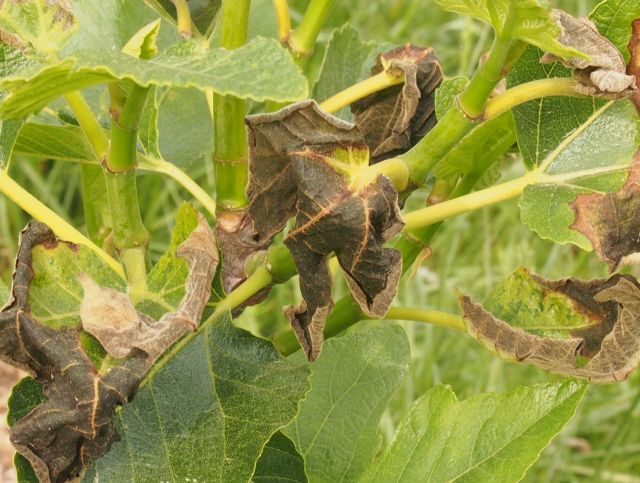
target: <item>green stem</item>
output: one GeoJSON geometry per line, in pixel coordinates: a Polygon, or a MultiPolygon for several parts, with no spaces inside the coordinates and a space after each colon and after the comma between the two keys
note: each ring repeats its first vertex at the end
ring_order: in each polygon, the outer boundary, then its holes
{"type": "Polygon", "coordinates": [[[312,54],[317,37],[329,13],[336,0],[311,0],[305,12],[303,19],[296,29],[292,32],[289,38],[289,45],[290,49],[295,56],[299,58],[307,58],[312,54]]]}
{"type": "Polygon", "coordinates": [[[421,186],[430,171],[450,149],[478,124],[472,121],[482,121],[485,106],[490,95],[498,83],[523,52],[522,41],[503,40],[496,37],[488,58],[477,70],[464,91],[458,98],[456,103],[427,135],[409,151],[400,156],[410,167],[412,185],[421,186]]]}
{"type": "Polygon", "coordinates": [[[519,196],[525,187],[535,182],[536,178],[533,172],[522,177],[479,191],[418,210],[411,212],[404,216],[404,220],[405,224],[404,231],[407,232],[429,226],[456,215],[471,211],[519,196]]]}
{"type": "Polygon", "coordinates": [[[12,179],[5,170],[0,170],[0,192],[6,196],[34,218],[46,224],[51,228],[58,238],[87,247],[95,253],[109,266],[124,279],[124,273],[121,265],[114,259],[78,231],[69,223],[47,207],[12,179]]]}
{"type": "MultiPolygon", "coordinates": [[[[248,179],[248,150],[244,120],[246,109],[244,100],[229,96],[221,96],[214,93],[213,100],[214,147],[214,165],[216,181],[216,202],[220,211],[240,209],[247,205],[245,191],[248,179]]],[[[220,46],[227,49],[235,49],[241,46],[246,42],[250,4],[250,0],[223,0],[222,7],[222,28],[220,46]]]]}
{"type": "Polygon", "coordinates": [[[177,27],[180,34],[183,38],[187,39],[192,37],[192,27],[191,16],[187,0],[172,0],[176,8],[177,18],[177,27]]]}
{"type": "Polygon", "coordinates": [[[494,97],[487,102],[485,110],[485,119],[488,120],[495,118],[514,107],[528,101],[544,97],[559,96],[572,96],[576,97],[585,96],[577,91],[578,82],[571,78],[547,78],[521,84],[510,89],[501,94],[494,97]]]}
{"type": "Polygon", "coordinates": [[[360,82],[351,86],[319,104],[320,108],[329,113],[334,113],[356,101],[365,97],[371,94],[387,88],[404,82],[404,74],[399,75],[395,75],[388,71],[383,71],[360,82]]]}
{"type": "Polygon", "coordinates": [[[136,175],[137,153],[137,130],[147,98],[149,89],[132,84],[123,106],[123,100],[119,93],[119,89],[112,87],[109,92],[113,94],[111,99],[112,125],[110,151],[107,159],[103,164],[112,221],[113,243],[126,269],[128,280],[134,296],[139,292],[146,290],[145,249],[149,239],[149,235],[142,221],[137,193],[136,175]]]}
{"type": "MultiPolygon", "coordinates": [[[[514,61],[511,54],[514,41],[502,39],[496,36],[495,40],[488,57],[486,61],[480,65],[465,90],[461,95],[459,99],[459,105],[462,110],[469,118],[474,119],[479,118],[484,112],[486,102],[500,80],[504,77],[507,60],[512,64],[514,61]]],[[[516,40],[518,49],[520,51],[520,43],[516,40]]]]}
{"type": "Polygon", "coordinates": [[[162,174],[166,175],[173,179],[190,193],[203,207],[211,215],[212,219],[216,219],[216,207],[215,203],[206,191],[200,185],[174,164],[166,161],[145,156],[140,156],[141,161],[139,165],[140,169],[162,174]]]}
{"type": "Polygon", "coordinates": [[[461,331],[466,332],[466,328],[463,317],[457,315],[436,311],[426,310],[417,308],[391,307],[383,319],[388,320],[402,320],[419,322],[446,327],[461,331]]]}
{"type": "Polygon", "coordinates": [[[273,4],[276,15],[278,37],[281,43],[286,43],[290,34],[291,28],[291,21],[289,12],[288,1],[286,0],[273,0],[273,4]]]}
{"type": "MultiPolygon", "coordinates": [[[[103,208],[94,204],[92,196],[96,189],[96,183],[100,183],[104,186],[102,170],[99,166],[84,163],[80,165],[83,207],[87,232],[92,241],[102,245],[110,230],[102,216],[103,208]]],[[[65,99],[72,110],[94,153],[96,161],[99,163],[105,160],[110,141],[80,91],[76,91],[65,94],[65,99]]]]}

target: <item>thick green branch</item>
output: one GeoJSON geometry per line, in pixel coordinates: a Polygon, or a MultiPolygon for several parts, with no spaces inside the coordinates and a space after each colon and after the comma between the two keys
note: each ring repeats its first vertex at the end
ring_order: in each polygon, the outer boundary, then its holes
{"type": "Polygon", "coordinates": [[[296,57],[305,59],[309,57],[313,51],[317,37],[329,13],[336,0],[311,0],[301,22],[298,26],[291,34],[289,38],[289,48],[296,57]]]}
{"type": "MultiPolygon", "coordinates": [[[[246,109],[244,100],[229,96],[222,96],[215,94],[213,98],[214,150],[214,163],[216,182],[216,198],[218,209],[223,211],[243,208],[247,203],[245,192],[248,176],[248,168],[247,161],[248,151],[244,118],[246,109]]],[[[222,28],[220,46],[227,49],[235,49],[246,43],[250,0],[223,0],[222,9],[222,28]]]]}

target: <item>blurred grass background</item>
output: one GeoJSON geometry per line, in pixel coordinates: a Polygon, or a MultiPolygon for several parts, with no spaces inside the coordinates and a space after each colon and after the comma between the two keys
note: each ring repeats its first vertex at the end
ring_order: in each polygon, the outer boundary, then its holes
{"type": "MultiPolygon", "coordinates": [[[[583,278],[606,277],[606,268],[593,254],[541,240],[520,223],[516,202],[508,202],[447,221],[433,244],[433,256],[422,265],[413,280],[403,282],[396,304],[458,312],[457,295],[459,289],[481,300],[494,285],[520,266],[525,266],[547,277],[558,278],[574,275],[583,278]]],[[[575,419],[542,455],[524,480],[532,482],[640,482],[640,375],[636,374],[627,382],[615,385],[591,387],[575,419]]],[[[521,385],[558,379],[532,367],[505,363],[468,337],[442,328],[403,322],[412,348],[412,375],[393,400],[382,421],[381,430],[386,439],[391,438],[399,420],[416,398],[436,383],[450,384],[461,400],[482,391],[501,391],[521,385]]],[[[408,42],[435,47],[447,75],[470,75],[491,38],[489,27],[469,19],[444,13],[430,0],[339,0],[320,39],[326,41],[332,29],[348,22],[357,27],[364,38],[399,44],[408,42]]],[[[21,159],[13,164],[11,175],[45,203],[78,226],[83,226],[78,169],[73,164],[21,159]]],[[[145,223],[153,235],[150,248],[153,259],[165,249],[176,206],[191,198],[172,182],[153,174],[143,174],[139,179],[139,194],[145,223]]],[[[8,282],[17,245],[17,234],[28,220],[27,215],[0,195],[0,278],[8,282]]],[[[295,285],[291,283],[277,288],[266,304],[245,312],[240,322],[247,326],[259,319],[264,331],[272,331],[284,323],[279,308],[298,296],[295,285]]],[[[597,2],[593,0],[558,0],[551,3],[575,15],[587,15],[597,2]]],[[[213,172],[206,163],[194,163],[188,170],[207,189],[213,189],[213,172]]],[[[298,20],[308,0],[291,0],[293,21],[298,20]]],[[[276,33],[271,16],[265,16],[255,30],[276,33]]],[[[515,157],[505,160],[506,169],[514,175],[522,169],[515,157]]],[[[410,201],[418,205],[424,199],[424,193],[419,193],[410,201]]],[[[372,324],[389,322],[366,322],[356,329],[372,324]]]]}

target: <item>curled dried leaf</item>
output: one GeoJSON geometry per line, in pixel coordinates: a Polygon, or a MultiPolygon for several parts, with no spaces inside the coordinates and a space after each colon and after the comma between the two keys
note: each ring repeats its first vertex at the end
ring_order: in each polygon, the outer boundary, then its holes
{"type": "Polygon", "coordinates": [[[178,247],[176,254],[187,261],[189,269],[184,296],[177,310],[164,315],[157,322],[138,312],[125,294],[99,286],[84,273],[78,277],[84,289],[85,293],[80,309],[83,328],[97,338],[110,355],[119,359],[129,356],[134,350],[139,349],[148,355],[148,365],[152,364],[162,353],[184,334],[197,328],[205,306],[210,297],[211,284],[217,267],[217,250],[211,229],[202,215],[199,215],[199,224],[186,240],[178,247]]]}
{"type": "Polygon", "coordinates": [[[316,360],[322,346],[324,324],[333,306],[331,295],[332,279],[327,265],[329,257],[335,253],[354,297],[364,312],[374,317],[380,317],[385,314],[395,294],[401,270],[401,257],[397,251],[384,248],[383,244],[400,231],[403,225],[399,214],[398,195],[390,180],[382,175],[371,179],[363,175],[369,164],[368,151],[359,132],[352,125],[321,112],[313,101],[303,101],[274,114],[249,117],[251,182],[248,192],[250,203],[249,212],[259,240],[268,240],[283,227],[291,216],[296,215],[296,223],[284,239],[300,275],[300,285],[304,301],[301,307],[284,309],[309,360],[316,360]]]}
{"type": "Polygon", "coordinates": [[[248,211],[253,223],[258,243],[269,242],[272,237],[283,229],[286,223],[296,212],[297,191],[292,168],[290,153],[301,150],[306,146],[320,150],[331,150],[343,144],[363,144],[362,136],[353,124],[343,121],[322,111],[314,100],[306,100],[288,106],[275,113],[253,115],[246,118],[249,140],[249,179],[247,194],[250,203],[248,211]]]}
{"type": "Polygon", "coordinates": [[[352,104],[351,108],[354,115],[356,124],[364,134],[366,142],[370,149],[372,164],[405,152],[417,143],[436,124],[435,105],[435,92],[442,82],[443,74],[438,60],[432,48],[421,48],[408,44],[380,54],[372,70],[372,76],[384,71],[403,73],[405,78],[404,84],[391,87],[370,95],[352,104]]]}
{"type": "Polygon", "coordinates": [[[531,363],[553,373],[582,378],[599,383],[615,382],[625,379],[640,363],[640,285],[632,276],[616,275],[606,280],[584,281],[569,279],[553,282],[533,274],[523,277],[520,272],[509,288],[519,290],[521,299],[507,297],[501,301],[500,294],[492,294],[483,306],[473,302],[467,295],[460,298],[468,332],[481,341],[489,348],[508,360],[531,363]]]}
{"type": "Polygon", "coordinates": [[[116,405],[124,404],[131,399],[147,368],[147,354],[137,350],[122,364],[112,368],[106,375],[100,375],[80,345],[78,328],[53,329],[38,322],[31,313],[28,297],[32,277],[32,250],[39,245],[53,244],[58,242],[50,229],[41,223],[31,222],[22,233],[13,280],[12,300],[0,313],[0,359],[31,374],[43,386],[47,400],[21,419],[11,428],[10,437],[15,448],[28,459],[41,482],[64,482],[76,477],[89,461],[104,454],[117,437],[112,419],[116,405]]]}
{"type": "Polygon", "coordinates": [[[627,74],[624,58],[618,49],[605,37],[599,33],[595,25],[589,20],[585,18],[575,18],[560,10],[553,10],[552,14],[561,31],[559,40],[562,44],[588,54],[589,59],[577,57],[569,57],[564,59],[549,53],[541,57],[541,62],[546,63],[559,61],[569,68],[574,69],[574,76],[579,82],[580,89],[584,95],[595,95],[610,98],[619,98],[628,96],[636,90],[636,76],[627,74]]]}
{"type": "Polygon", "coordinates": [[[619,191],[611,193],[600,193],[578,194],[572,205],[576,216],[575,221],[571,227],[585,235],[591,242],[595,251],[602,260],[608,263],[611,270],[615,270],[619,264],[632,261],[640,252],[640,221],[637,216],[640,211],[640,151],[636,156],[625,183],[619,191]]]}

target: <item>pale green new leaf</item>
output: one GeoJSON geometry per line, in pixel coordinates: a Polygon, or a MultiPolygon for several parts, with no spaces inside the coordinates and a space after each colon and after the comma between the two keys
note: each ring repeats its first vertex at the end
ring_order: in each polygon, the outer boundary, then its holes
{"type": "MultiPolygon", "coordinates": [[[[407,373],[410,362],[409,346],[404,331],[398,326],[384,326],[376,329],[355,333],[326,341],[321,355],[317,361],[310,365],[312,391],[302,403],[299,416],[283,431],[294,443],[306,461],[306,471],[310,482],[335,482],[356,480],[369,463],[377,451],[380,441],[377,431],[379,420],[390,398],[407,373]]],[[[303,355],[298,353],[295,360],[303,360],[303,355]]]]}
{"type": "Polygon", "coordinates": [[[609,39],[618,49],[624,55],[625,63],[629,61],[630,55],[628,47],[631,35],[631,27],[632,21],[640,17],[640,0],[606,0],[599,3],[590,14],[589,17],[596,25],[600,33],[609,39]]]}
{"type": "Polygon", "coordinates": [[[258,460],[252,482],[259,483],[279,483],[284,481],[304,483],[308,482],[305,472],[304,460],[295,447],[292,441],[281,432],[277,432],[271,438],[264,448],[259,460],[258,460]]]}
{"type": "Polygon", "coordinates": [[[229,317],[225,316],[206,327],[178,352],[159,362],[160,368],[148,378],[135,397],[117,416],[117,425],[121,440],[88,470],[83,481],[127,482],[140,483],[156,481],[245,482],[250,479],[263,447],[277,430],[290,422],[298,411],[298,404],[308,390],[308,367],[281,357],[271,344],[233,326],[229,317]]]}
{"type": "Polygon", "coordinates": [[[586,57],[582,53],[559,42],[558,37],[560,30],[551,16],[548,3],[535,0],[434,0],[436,4],[449,11],[468,15],[493,26],[497,36],[503,39],[511,38],[521,40],[536,46],[545,51],[563,57],[586,57]]]}
{"type": "MultiPolygon", "coordinates": [[[[318,79],[314,85],[312,97],[320,102],[325,100],[344,89],[359,81],[363,66],[373,48],[373,43],[363,41],[357,29],[346,24],[339,29],[334,30],[326,48],[318,79]]],[[[345,108],[336,115],[340,117],[349,116],[348,108],[345,108]]]]}
{"type": "Polygon", "coordinates": [[[31,0],[18,2],[9,0],[3,2],[0,8],[0,30],[17,38],[29,54],[41,59],[53,59],[66,43],[74,34],[77,27],[73,15],[62,7],[57,0],[31,0]]]}
{"type": "Polygon", "coordinates": [[[0,81],[0,89],[10,92],[0,105],[0,117],[5,118],[21,117],[38,111],[52,100],[64,93],[115,79],[126,79],[143,86],[194,87],[201,90],[210,89],[219,94],[264,101],[288,102],[305,98],[308,92],[306,80],[290,56],[276,40],[257,37],[235,50],[215,49],[199,52],[190,47],[163,53],[150,60],[140,60],[119,51],[77,51],[71,57],[51,66],[28,69],[0,81]]]}
{"type": "Polygon", "coordinates": [[[402,420],[392,442],[368,469],[361,481],[386,483],[392,481],[448,482],[452,481],[473,483],[494,482],[508,483],[520,481],[529,467],[537,460],[541,452],[573,416],[586,390],[585,384],[570,381],[560,384],[551,384],[520,387],[508,393],[483,393],[460,402],[449,386],[436,386],[415,402],[409,413],[402,420]]]}
{"type": "Polygon", "coordinates": [[[519,201],[522,220],[540,236],[558,243],[572,243],[586,250],[594,248],[586,236],[572,228],[576,220],[573,203],[578,195],[610,193],[618,191],[628,178],[630,168],[640,145],[640,121],[634,108],[628,100],[608,103],[593,113],[584,123],[565,138],[546,158],[532,174],[532,183],[526,187],[519,201]]]}
{"type": "Polygon", "coordinates": [[[468,78],[461,76],[455,76],[457,77],[446,78],[436,91],[435,97],[436,111],[436,115],[438,119],[442,119],[444,117],[448,110],[454,107],[457,95],[461,93],[469,82],[468,78]]]}

